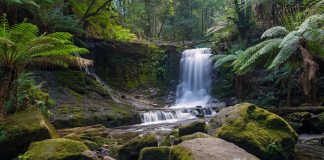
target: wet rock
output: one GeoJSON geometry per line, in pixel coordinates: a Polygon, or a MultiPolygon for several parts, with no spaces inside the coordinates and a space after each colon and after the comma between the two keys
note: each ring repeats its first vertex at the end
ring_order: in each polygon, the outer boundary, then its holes
{"type": "Polygon", "coordinates": [[[138,159],[140,152],[140,150],[146,147],[154,147],[158,146],[158,142],[155,134],[147,134],[145,135],[141,135],[123,145],[118,152],[119,158],[121,160],[133,160],[138,159]]]}
{"type": "Polygon", "coordinates": [[[204,120],[200,120],[193,122],[189,124],[183,125],[179,127],[179,135],[180,137],[183,136],[192,134],[198,132],[205,132],[206,130],[206,124],[204,120]]]}
{"type": "Polygon", "coordinates": [[[55,138],[59,137],[55,129],[42,114],[38,109],[34,108],[30,108],[30,109],[10,115],[3,121],[3,125],[0,125],[0,131],[1,137],[5,137],[0,139],[0,154],[1,159],[10,159],[15,157],[20,154],[25,152],[33,141],[38,141],[46,139],[55,138]]]}
{"type": "Polygon", "coordinates": [[[296,152],[295,159],[298,160],[323,160],[324,154],[324,147],[316,145],[301,144],[297,144],[296,147],[296,152]]]}
{"type": "Polygon", "coordinates": [[[183,142],[180,144],[176,146],[172,147],[171,152],[170,158],[173,160],[184,160],[182,159],[191,160],[219,160],[240,159],[257,160],[258,158],[232,143],[224,141],[224,140],[217,138],[198,138],[192,140],[183,142]]]}
{"type": "Polygon", "coordinates": [[[84,143],[77,141],[68,139],[60,138],[56,138],[58,139],[53,139],[45,140],[37,142],[33,142],[30,146],[28,150],[23,156],[28,157],[33,160],[61,160],[76,159],[80,159],[85,158],[81,155],[84,151],[88,150],[88,148],[84,143]]]}
{"type": "Polygon", "coordinates": [[[307,120],[305,120],[303,124],[303,128],[304,130],[309,132],[312,133],[320,133],[318,134],[324,133],[324,112],[322,113],[314,116],[313,115],[311,119],[307,120]]]}
{"type": "Polygon", "coordinates": [[[139,160],[169,160],[170,150],[170,148],[168,147],[145,147],[147,148],[143,148],[140,153],[139,160]]]}
{"type": "Polygon", "coordinates": [[[81,156],[88,160],[101,160],[97,157],[96,153],[89,150],[87,150],[83,152],[82,151],[81,156]]]}
{"type": "Polygon", "coordinates": [[[209,124],[209,132],[220,138],[233,143],[238,146],[255,155],[262,159],[287,159],[292,157],[294,153],[295,144],[297,143],[298,136],[296,133],[288,123],[280,117],[272,113],[258,107],[252,104],[247,103],[243,103],[222,110],[216,115],[212,118],[209,124]]]}

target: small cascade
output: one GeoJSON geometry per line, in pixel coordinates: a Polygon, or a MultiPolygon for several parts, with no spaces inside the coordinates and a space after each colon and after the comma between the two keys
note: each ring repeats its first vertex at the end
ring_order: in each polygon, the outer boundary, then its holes
{"type": "MultiPolygon", "coordinates": [[[[80,65],[83,66],[79,69],[84,70],[84,72],[88,75],[93,76],[99,84],[103,86],[103,88],[105,88],[108,92],[114,102],[118,103],[122,103],[122,102],[119,97],[119,95],[115,93],[115,92],[112,88],[112,87],[108,85],[102,80],[100,78],[95,72],[95,71],[92,65],[80,65]]],[[[82,57],[79,55],[75,55],[80,58],[82,57]]]]}
{"type": "Polygon", "coordinates": [[[147,112],[141,114],[142,121],[144,125],[157,123],[161,123],[161,122],[165,123],[178,121],[180,120],[191,119],[202,116],[205,117],[211,116],[215,114],[216,113],[214,109],[212,108],[182,108],[184,109],[165,110],[155,110],[147,112]]]}

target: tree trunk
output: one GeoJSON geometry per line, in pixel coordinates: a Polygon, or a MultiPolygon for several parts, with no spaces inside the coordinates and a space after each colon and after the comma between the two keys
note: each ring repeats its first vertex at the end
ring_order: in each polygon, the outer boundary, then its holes
{"type": "Polygon", "coordinates": [[[287,106],[290,107],[292,106],[291,99],[292,87],[293,81],[292,83],[293,79],[291,75],[289,75],[288,78],[288,84],[287,99],[287,106]]]}
{"type": "Polygon", "coordinates": [[[316,100],[315,87],[315,82],[316,74],[319,68],[318,69],[318,64],[314,61],[312,56],[308,50],[304,46],[300,45],[299,48],[300,48],[303,60],[304,70],[301,76],[301,80],[302,82],[304,93],[309,99],[312,104],[315,104],[316,100]]]}
{"type": "Polygon", "coordinates": [[[7,67],[3,69],[3,78],[0,83],[0,116],[0,121],[4,120],[5,116],[7,115],[6,102],[8,100],[9,96],[10,89],[13,81],[13,74],[12,69],[11,69],[7,67]]]}
{"type": "Polygon", "coordinates": [[[236,75],[235,80],[235,89],[236,95],[240,101],[243,97],[243,93],[242,82],[242,76],[236,75]]]}

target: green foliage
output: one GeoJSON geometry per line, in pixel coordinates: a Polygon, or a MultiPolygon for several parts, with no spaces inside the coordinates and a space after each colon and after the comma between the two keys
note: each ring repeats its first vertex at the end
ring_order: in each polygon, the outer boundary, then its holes
{"type": "MultiPolygon", "coordinates": [[[[298,28],[298,30],[295,30],[287,34],[287,30],[283,27],[278,27],[272,28],[268,30],[263,34],[262,38],[270,37],[285,36],[282,38],[278,38],[266,40],[256,45],[249,48],[235,60],[233,64],[235,72],[239,74],[244,74],[251,71],[260,65],[254,65],[257,64],[262,63],[262,65],[269,69],[272,69],[278,67],[283,64],[295,53],[299,46],[302,39],[309,42],[313,42],[318,39],[320,44],[323,36],[320,38],[321,34],[324,30],[320,29],[323,24],[323,15],[313,15],[305,20],[298,28]],[[311,32],[313,32],[315,36],[310,36],[311,32]],[[259,58],[263,55],[266,59],[259,58]]],[[[322,54],[320,53],[313,53],[316,54],[322,54]]]]}
{"type": "MultiPolygon", "coordinates": [[[[41,90],[42,84],[37,85],[35,81],[32,73],[21,73],[23,74],[19,74],[18,79],[14,85],[17,87],[17,105],[17,110],[22,110],[26,108],[27,107],[34,106],[39,108],[43,114],[44,116],[48,117],[49,113],[47,107],[54,105],[54,100],[50,99],[49,95],[41,90]]],[[[14,112],[16,111],[11,109],[13,109],[13,101],[15,97],[12,96],[7,102],[7,110],[10,112],[14,112]]]]}

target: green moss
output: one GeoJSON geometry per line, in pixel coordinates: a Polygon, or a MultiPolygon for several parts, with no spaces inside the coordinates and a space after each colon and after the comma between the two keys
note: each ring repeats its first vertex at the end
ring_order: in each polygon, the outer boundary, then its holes
{"type": "Polygon", "coordinates": [[[254,105],[246,103],[237,106],[237,109],[230,113],[233,114],[238,113],[241,115],[236,118],[226,119],[226,123],[220,128],[216,131],[216,136],[225,140],[233,143],[261,158],[262,159],[287,159],[293,155],[295,143],[297,142],[298,137],[295,131],[291,128],[287,122],[280,117],[265,110],[257,107],[254,105]]]}
{"type": "Polygon", "coordinates": [[[193,134],[180,137],[180,140],[181,142],[190,140],[198,138],[205,138],[212,137],[204,133],[198,132],[193,134]]]}
{"type": "Polygon", "coordinates": [[[1,128],[1,132],[2,138],[0,138],[0,155],[4,155],[4,159],[8,159],[13,158],[19,154],[27,150],[28,147],[31,142],[36,141],[52,138],[57,138],[59,137],[54,128],[42,114],[39,110],[33,107],[29,109],[7,116],[3,123],[1,128]]]}
{"type": "Polygon", "coordinates": [[[56,80],[64,85],[69,88],[78,93],[84,94],[85,92],[86,87],[85,80],[85,74],[79,71],[67,70],[61,70],[63,71],[58,71],[54,72],[56,80]]]}
{"type": "Polygon", "coordinates": [[[163,139],[160,144],[160,146],[169,146],[173,145],[178,144],[180,143],[179,134],[179,130],[177,129],[175,129],[170,132],[172,133],[167,134],[163,139]]]}
{"type": "Polygon", "coordinates": [[[195,160],[195,159],[191,151],[188,149],[179,145],[177,146],[172,147],[170,156],[170,160],[195,160]]]}
{"type": "Polygon", "coordinates": [[[189,135],[197,132],[206,132],[206,123],[202,120],[198,120],[200,121],[196,121],[189,124],[180,126],[179,129],[179,136],[189,135]]]}
{"type": "Polygon", "coordinates": [[[63,137],[63,138],[68,139],[79,141],[83,141],[82,140],[79,135],[75,134],[76,133],[72,133],[70,134],[69,134],[63,137]]]}
{"type": "Polygon", "coordinates": [[[170,148],[168,147],[145,147],[147,148],[143,148],[140,153],[139,160],[169,160],[170,150],[170,148]]]}
{"type": "Polygon", "coordinates": [[[28,150],[24,155],[25,156],[29,156],[30,159],[35,160],[53,160],[51,159],[60,160],[68,160],[66,159],[73,160],[77,160],[82,159],[81,155],[80,155],[83,151],[88,150],[87,146],[81,142],[68,139],[58,138],[60,139],[51,139],[32,143],[28,150]]]}
{"type": "Polygon", "coordinates": [[[141,135],[134,139],[130,141],[121,147],[118,153],[119,157],[120,160],[129,160],[138,159],[141,148],[142,149],[146,147],[154,147],[158,146],[158,144],[157,139],[155,134],[149,134],[145,135],[141,135]]]}
{"type": "Polygon", "coordinates": [[[310,119],[312,115],[311,114],[310,112],[297,112],[287,115],[287,119],[288,121],[297,122],[301,122],[305,120],[310,119]]]}

